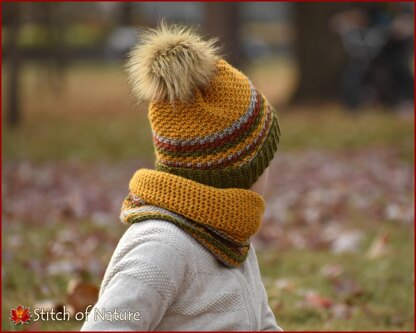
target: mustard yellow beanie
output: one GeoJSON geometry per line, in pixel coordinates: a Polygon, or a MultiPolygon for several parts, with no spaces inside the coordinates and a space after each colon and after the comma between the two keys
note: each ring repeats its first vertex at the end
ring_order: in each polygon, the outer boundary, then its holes
{"type": "Polygon", "coordinates": [[[187,28],[162,24],[158,29],[146,31],[141,37],[141,41],[131,52],[127,67],[130,82],[134,93],[139,100],[150,102],[149,114],[156,154],[156,169],[183,177],[218,188],[250,188],[269,165],[277,148],[280,135],[279,123],[276,112],[245,75],[220,58],[213,40],[205,41],[191,30],[187,28]]]}

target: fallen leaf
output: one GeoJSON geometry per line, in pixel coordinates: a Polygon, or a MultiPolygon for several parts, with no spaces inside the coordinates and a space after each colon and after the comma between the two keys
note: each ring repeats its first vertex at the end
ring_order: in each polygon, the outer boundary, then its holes
{"type": "Polygon", "coordinates": [[[270,306],[273,312],[274,313],[278,313],[283,307],[283,302],[281,301],[274,301],[270,303],[270,306]]]}
{"type": "Polygon", "coordinates": [[[340,304],[336,304],[331,307],[331,314],[333,319],[337,319],[346,320],[351,318],[353,310],[352,306],[342,303],[338,303],[340,304]]]}
{"type": "Polygon", "coordinates": [[[343,272],[344,270],[342,266],[338,264],[328,264],[324,266],[323,266],[320,272],[323,276],[331,278],[334,278],[340,276],[343,272]]]}
{"type": "Polygon", "coordinates": [[[308,305],[315,308],[321,308],[326,309],[330,308],[333,304],[333,301],[327,297],[322,296],[316,292],[312,291],[307,293],[306,292],[305,300],[307,305],[308,305]]]}
{"type": "Polygon", "coordinates": [[[348,297],[353,297],[361,295],[365,292],[364,291],[360,285],[354,280],[350,278],[344,278],[342,279],[333,279],[332,283],[334,288],[337,293],[348,297]]]}
{"type": "Polygon", "coordinates": [[[385,256],[389,254],[390,253],[389,240],[389,234],[387,233],[383,233],[375,238],[371,244],[370,247],[367,252],[367,258],[372,259],[373,259],[385,256]]]}
{"type": "Polygon", "coordinates": [[[362,239],[362,233],[359,231],[347,231],[340,234],[336,237],[332,243],[331,250],[332,248],[333,253],[338,254],[349,252],[357,252],[362,239]]]}
{"type": "Polygon", "coordinates": [[[281,279],[277,279],[274,284],[279,290],[283,290],[292,291],[294,290],[295,286],[294,282],[288,279],[282,278],[281,279]]]}
{"type": "Polygon", "coordinates": [[[98,296],[99,288],[93,284],[74,279],[68,283],[67,298],[68,304],[73,308],[75,312],[81,312],[85,311],[88,306],[96,303],[98,296]]]}

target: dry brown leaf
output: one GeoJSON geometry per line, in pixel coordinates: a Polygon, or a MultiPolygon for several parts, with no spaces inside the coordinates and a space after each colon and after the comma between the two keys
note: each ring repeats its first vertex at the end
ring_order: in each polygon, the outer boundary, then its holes
{"type": "Polygon", "coordinates": [[[99,290],[98,287],[93,284],[74,279],[68,283],[67,297],[67,301],[70,306],[72,306],[75,312],[84,312],[89,305],[94,305],[98,298],[98,294],[99,290]]]}
{"type": "Polygon", "coordinates": [[[328,309],[329,308],[334,304],[332,300],[329,298],[321,295],[314,291],[313,291],[306,293],[305,298],[306,304],[314,308],[328,309]]]}
{"type": "Polygon", "coordinates": [[[279,279],[275,280],[275,285],[279,290],[283,290],[292,291],[295,289],[295,284],[292,280],[284,278],[279,279]]]}
{"type": "Polygon", "coordinates": [[[371,244],[367,252],[367,258],[372,259],[373,259],[385,256],[389,254],[390,253],[389,238],[389,234],[387,233],[383,233],[375,238],[371,244]]]}
{"type": "Polygon", "coordinates": [[[346,320],[351,318],[353,310],[352,306],[342,303],[338,303],[340,304],[336,304],[331,307],[331,312],[332,318],[337,319],[346,320]]]}
{"type": "Polygon", "coordinates": [[[364,291],[360,285],[354,280],[350,278],[345,278],[341,279],[333,279],[332,283],[335,290],[338,293],[348,297],[354,297],[362,295],[364,291]]]}
{"type": "Polygon", "coordinates": [[[324,266],[323,266],[320,272],[323,276],[331,278],[334,278],[340,276],[343,272],[344,270],[342,266],[338,264],[328,264],[324,266]]]}

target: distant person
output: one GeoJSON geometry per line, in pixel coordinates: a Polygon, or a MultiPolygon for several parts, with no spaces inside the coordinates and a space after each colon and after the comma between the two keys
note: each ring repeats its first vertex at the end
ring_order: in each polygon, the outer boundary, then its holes
{"type": "Polygon", "coordinates": [[[336,15],[332,20],[332,26],[340,35],[348,57],[348,62],[345,68],[341,84],[341,93],[344,104],[353,109],[364,103],[372,100],[388,106],[398,106],[403,103],[413,103],[413,77],[410,66],[413,42],[413,16],[411,8],[398,4],[376,4],[370,3],[336,15]]]}
{"type": "Polygon", "coordinates": [[[411,70],[412,56],[414,52],[413,45],[414,19],[412,5],[406,4],[389,4],[389,12],[391,16],[391,20],[388,33],[388,37],[385,44],[376,58],[372,67],[372,73],[373,79],[379,87],[379,95],[382,102],[387,105],[396,107],[400,110],[402,108],[410,108],[413,112],[414,90],[414,76],[411,70]]]}
{"type": "Polygon", "coordinates": [[[118,330],[141,331],[191,331],[196,330],[219,331],[281,331],[269,306],[266,292],[261,280],[256,253],[249,239],[260,227],[265,205],[262,195],[267,181],[268,167],[277,149],[280,133],[276,112],[246,76],[219,57],[213,41],[205,41],[188,29],[162,24],[160,28],[142,35],[142,43],[131,52],[128,68],[133,91],[140,100],[150,101],[149,112],[156,153],[156,170],[141,169],[135,173],[129,184],[130,192],[122,205],[121,220],[130,225],[116,248],[102,282],[99,298],[81,329],[95,331],[118,330]],[[116,313],[121,320],[113,320],[116,313]]]}

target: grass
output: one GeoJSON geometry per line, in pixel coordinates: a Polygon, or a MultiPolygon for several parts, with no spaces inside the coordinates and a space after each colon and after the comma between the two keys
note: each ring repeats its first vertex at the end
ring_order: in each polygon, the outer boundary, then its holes
{"type": "Polygon", "coordinates": [[[23,119],[20,127],[11,129],[3,126],[3,158],[9,159],[24,158],[39,161],[78,159],[84,161],[113,160],[136,157],[150,158],[153,152],[151,139],[150,128],[146,119],[146,113],[135,108],[133,99],[128,94],[129,90],[121,72],[114,67],[88,67],[84,65],[68,72],[67,76],[58,78],[63,90],[49,90],[46,80],[41,78],[45,73],[38,68],[29,67],[25,72],[21,99],[22,103],[23,119]],[[38,86],[43,86],[39,91],[38,86]]]}
{"type": "MultiPolygon", "coordinates": [[[[295,250],[276,252],[272,250],[258,251],[259,261],[272,308],[284,330],[412,330],[414,302],[413,228],[380,220],[377,225],[363,223],[361,227],[365,237],[363,249],[355,254],[334,255],[328,250],[313,251],[295,250]],[[356,281],[364,291],[362,296],[348,300],[355,309],[350,319],[333,319],[328,309],[304,308],[299,305],[303,298],[302,291],[313,289],[336,302],[345,302],[344,296],[336,292],[329,280],[319,273],[323,266],[331,263],[341,265],[345,275],[356,281]],[[393,250],[388,256],[369,261],[362,253],[380,229],[389,233],[393,250]],[[275,283],[277,279],[287,279],[293,282],[294,289],[278,289],[275,283]]],[[[145,111],[136,107],[119,66],[96,66],[83,64],[72,67],[65,77],[56,77],[62,85],[62,91],[49,89],[43,73],[39,68],[28,66],[24,71],[21,100],[24,119],[19,128],[13,129],[3,125],[2,138],[2,161],[26,159],[43,163],[76,160],[94,164],[133,159],[152,160],[154,156],[150,130],[145,111]]],[[[390,148],[399,152],[405,161],[414,163],[414,128],[413,119],[401,117],[393,113],[379,110],[364,110],[355,114],[347,113],[335,104],[309,109],[292,109],[283,106],[292,87],[282,87],[285,91],[285,97],[271,91],[264,93],[271,97],[279,112],[283,133],[280,150],[296,152],[313,149],[349,152],[349,151],[370,148],[390,148]]],[[[68,221],[58,221],[51,225],[34,226],[22,221],[14,221],[3,228],[3,245],[14,235],[21,235],[26,252],[3,246],[3,330],[20,330],[8,320],[10,309],[20,303],[30,306],[45,298],[64,303],[69,274],[28,274],[34,261],[48,261],[48,244],[55,239],[58,232],[68,228],[68,221]]],[[[101,262],[106,264],[123,229],[95,226],[91,221],[77,221],[76,227],[86,237],[98,237],[102,246],[97,249],[96,254],[101,262]]],[[[262,68],[253,69],[253,80],[260,88],[271,89],[275,77],[294,74],[284,63],[273,67],[274,73],[262,68]]],[[[78,330],[81,324],[77,321],[40,323],[35,330],[78,330]]],[[[90,279],[98,286],[100,277],[96,276],[90,279]]],[[[3,98],[3,108],[8,101],[3,98]]]]}
{"type": "MultiPolygon", "coordinates": [[[[150,128],[146,115],[146,111],[136,106],[131,96],[123,74],[117,66],[103,67],[92,66],[87,68],[83,65],[74,67],[64,78],[58,78],[62,84],[62,92],[50,90],[41,78],[44,73],[37,68],[28,67],[25,72],[22,93],[23,122],[19,128],[13,129],[3,126],[2,139],[3,159],[27,159],[39,161],[78,159],[84,161],[131,159],[153,159],[153,151],[150,128]]],[[[406,160],[413,161],[413,142],[414,126],[413,119],[401,117],[391,112],[367,110],[353,114],[344,112],[338,105],[329,105],[308,110],[279,107],[279,101],[285,98],[275,97],[283,133],[280,147],[281,151],[297,151],[305,149],[352,150],[367,147],[391,147],[397,149],[406,160]]],[[[265,83],[258,79],[260,85],[265,85],[273,77],[265,78],[265,83]]],[[[262,68],[252,73],[263,73],[262,68]]],[[[3,98],[3,107],[8,104],[3,98]]],[[[276,64],[277,69],[285,66],[276,64]]],[[[287,73],[282,75],[291,76],[287,73]]]]}
{"type": "MultiPolygon", "coordinates": [[[[2,318],[2,330],[11,331],[20,331],[25,326],[15,325],[9,320],[10,310],[20,304],[32,309],[39,301],[47,299],[59,304],[66,304],[66,293],[69,280],[74,277],[74,274],[51,274],[35,272],[32,274],[28,274],[29,267],[35,267],[34,263],[47,266],[56,260],[50,252],[50,248],[55,241],[59,231],[71,229],[68,225],[68,221],[57,221],[53,224],[45,225],[41,228],[24,223],[24,233],[21,233],[23,220],[13,225],[9,225],[2,235],[3,244],[7,243],[6,236],[21,234],[24,249],[30,249],[30,251],[9,251],[3,247],[4,258],[2,264],[3,269],[2,318]]],[[[99,227],[88,221],[76,223],[76,227],[81,234],[98,237],[102,240],[100,246],[94,254],[99,257],[104,256],[100,259],[108,263],[110,252],[103,246],[108,243],[115,246],[121,235],[121,229],[99,227]],[[115,229],[120,233],[114,232],[115,229]]],[[[31,322],[30,325],[35,325],[36,330],[79,330],[81,324],[74,320],[69,321],[45,321],[31,322]]],[[[89,279],[97,285],[99,285],[98,277],[82,276],[89,279]]]]}
{"type": "MultiPolygon", "coordinates": [[[[349,254],[335,255],[328,251],[293,250],[277,252],[270,250],[258,250],[258,256],[262,274],[269,297],[270,306],[274,311],[279,323],[284,329],[297,331],[308,330],[413,330],[414,289],[413,238],[409,228],[399,228],[393,223],[387,223],[380,229],[390,235],[392,252],[384,257],[376,259],[368,259],[360,252],[349,254]],[[347,298],[335,290],[327,278],[320,275],[321,268],[329,264],[337,264],[344,268],[343,275],[355,280],[364,291],[362,295],[348,298],[347,302],[353,306],[355,310],[349,320],[331,318],[328,310],[317,308],[303,308],[299,306],[304,290],[313,289],[336,302],[344,302],[347,298]],[[289,290],[276,288],[276,279],[289,279],[295,286],[289,290]]],[[[36,302],[45,298],[45,287],[48,298],[64,303],[69,274],[49,275],[27,274],[28,260],[45,260],[46,245],[56,238],[58,232],[64,227],[64,222],[51,225],[45,225],[41,230],[33,226],[25,226],[25,233],[20,233],[26,248],[31,248],[30,252],[13,252],[13,260],[6,255],[11,253],[7,251],[3,264],[4,273],[3,306],[3,318],[8,318],[10,309],[18,304],[33,307],[36,302]]],[[[85,220],[79,227],[82,233],[96,236],[106,240],[114,247],[123,228],[114,229],[95,226],[85,220]]],[[[72,320],[67,322],[38,322],[37,330],[78,330],[82,323],[72,320]]],[[[110,259],[111,251],[102,246],[93,253],[104,262],[110,259]]],[[[374,228],[366,234],[362,250],[366,249],[373,237],[381,231],[374,228]]],[[[21,330],[7,320],[3,320],[2,326],[3,330],[21,330]]],[[[7,234],[17,234],[20,230],[19,225],[8,227],[7,234]]],[[[91,281],[98,285],[100,277],[94,276],[91,281]]]]}
{"type": "MultiPolygon", "coordinates": [[[[414,330],[414,318],[414,251],[413,231],[390,224],[383,224],[382,230],[391,236],[392,253],[387,256],[375,259],[369,259],[360,251],[356,253],[337,255],[332,254],[328,251],[307,251],[295,250],[278,253],[271,251],[260,252],[259,261],[262,270],[262,275],[266,282],[271,307],[275,309],[276,317],[286,331],[320,330],[336,331],[341,330],[369,330],[373,331],[394,330],[414,330]],[[331,318],[329,310],[317,308],[303,308],[298,305],[302,298],[300,291],[309,289],[316,290],[321,295],[329,298],[335,302],[346,302],[355,308],[349,320],[331,318]],[[346,296],[336,291],[327,278],[321,275],[321,269],[327,264],[334,264],[342,266],[344,270],[343,275],[357,282],[363,290],[362,296],[346,296]],[[279,290],[276,286],[275,279],[288,279],[293,282],[295,288],[279,290]]],[[[372,230],[367,235],[363,247],[369,247],[369,241],[381,230],[372,230]]]]}
{"type": "MultiPolygon", "coordinates": [[[[27,159],[39,161],[78,159],[84,161],[131,159],[135,158],[148,159],[153,159],[153,147],[150,128],[144,113],[128,111],[103,115],[61,113],[57,112],[26,114],[25,121],[19,129],[3,128],[2,139],[3,157],[7,159],[27,159]]],[[[394,148],[399,151],[404,159],[412,162],[413,156],[413,140],[414,126],[412,121],[400,118],[393,114],[385,113],[366,112],[358,115],[349,115],[335,109],[324,112],[298,112],[281,110],[280,120],[283,131],[280,150],[285,151],[300,151],[306,149],[337,150],[352,150],[367,147],[377,148],[382,147],[394,148]]]]}

